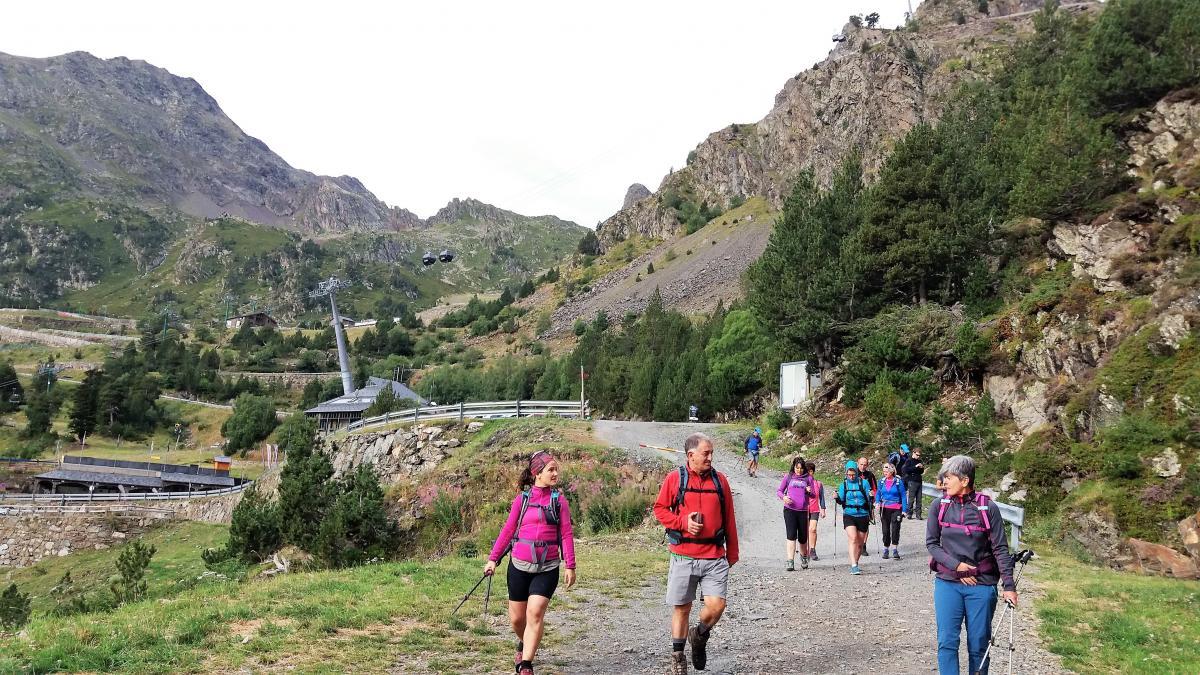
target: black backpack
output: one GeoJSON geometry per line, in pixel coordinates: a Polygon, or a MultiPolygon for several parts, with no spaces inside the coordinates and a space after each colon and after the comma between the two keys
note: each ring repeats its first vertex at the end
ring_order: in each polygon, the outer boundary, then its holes
{"type": "Polygon", "coordinates": [[[715,488],[709,489],[688,487],[688,472],[686,466],[680,466],[678,470],[679,478],[679,489],[671,508],[672,513],[678,514],[680,508],[684,501],[685,492],[710,493],[716,492],[718,496],[722,521],[721,526],[712,537],[700,538],[687,537],[683,531],[671,529],[666,529],[666,537],[669,543],[673,545],[683,543],[713,544],[720,546],[724,546],[726,542],[726,535],[724,525],[726,521],[726,507],[724,490],[716,470],[712,468],[711,473],[715,488]]]}

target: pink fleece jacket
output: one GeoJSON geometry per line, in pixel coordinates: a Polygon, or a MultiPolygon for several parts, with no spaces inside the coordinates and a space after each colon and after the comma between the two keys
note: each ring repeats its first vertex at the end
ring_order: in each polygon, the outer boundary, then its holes
{"type": "MultiPolygon", "coordinates": [[[[548,543],[544,548],[540,546],[535,547],[525,542],[517,542],[512,549],[512,557],[527,562],[540,562],[534,557],[543,557],[543,561],[562,559],[567,569],[574,569],[576,565],[574,552],[573,531],[569,505],[565,495],[560,491],[559,500],[562,548],[561,553],[557,544],[559,532],[555,525],[546,521],[544,507],[549,508],[551,501],[551,489],[533,486],[530,492],[530,500],[521,524],[519,538],[548,543]]],[[[523,495],[517,494],[511,506],[509,516],[492,549],[489,559],[497,563],[516,533],[523,495]]]]}

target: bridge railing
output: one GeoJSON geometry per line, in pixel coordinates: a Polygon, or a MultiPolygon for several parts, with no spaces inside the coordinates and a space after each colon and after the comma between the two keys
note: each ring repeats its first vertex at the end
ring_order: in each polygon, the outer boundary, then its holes
{"type": "Polygon", "coordinates": [[[392,412],[386,414],[357,421],[335,431],[355,431],[371,427],[395,423],[442,419],[456,419],[460,421],[467,419],[485,419],[539,416],[555,416],[567,418],[582,417],[586,412],[586,406],[577,401],[557,401],[518,400],[503,402],[476,402],[437,406],[427,406],[392,412]]]}
{"type": "MultiPolygon", "coordinates": [[[[1023,528],[1025,516],[1025,512],[1022,507],[1018,507],[992,500],[998,506],[1005,521],[1010,524],[1010,547],[1014,553],[1020,549],[1020,538],[1023,528]]],[[[928,483],[922,483],[922,491],[925,496],[933,497],[935,501],[931,505],[926,517],[936,517],[936,510],[938,506],[937,500],[942,497],[942,491],[938,490],[935,485],[928,483]]]]}
{"type": "Polygon", "coordinates": [[[69,502],[65,504],[27,503],[8,503],[0,502],[0,516],[17,517],[21,516],[51,514],[107,514],[117,516],[163,519],[171,518],[174,514],[174,509],[143,505],[127,504],[85,503],[69,502]]]}

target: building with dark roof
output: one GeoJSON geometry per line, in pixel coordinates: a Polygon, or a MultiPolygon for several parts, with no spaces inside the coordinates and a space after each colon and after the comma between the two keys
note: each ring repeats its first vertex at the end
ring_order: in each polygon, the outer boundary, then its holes
{"type": "Polygon", "coordinates": [[[369,377],[367,385],[348,394],[337,397],[305,411],[305,415],[316,418],[320,431],[331,431],[350,424],[363,418],[363,414],[375,401],[381,391],[389,386],[397,399],[408,399],[422,406],[429,402],[403,384],[389,379],[369,377]]]}
{"type": "Polygon", "coordinates": [[[229,469],[219,469],[190,465],[179,465],[77,456],[64,456],[57,468],[35,476],[35,488],[39,493],[46,492],[57,494],[98,493],[185,492],[211,490],[236,486],[243,483],[244,479],[231,477],[229,469]]]}
{"type": "Polygon", "coordinates": [[[226,328],[239,329],[244,325],[248,325],[252,327],[265,327],[278,328],[278,322],[268,314],[264,312],[254,312],[252,313],[230,317],[226,321],[226,328]]]}

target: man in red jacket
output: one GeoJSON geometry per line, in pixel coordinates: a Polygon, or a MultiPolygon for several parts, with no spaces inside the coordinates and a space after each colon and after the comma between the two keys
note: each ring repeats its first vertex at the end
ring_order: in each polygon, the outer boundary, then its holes
{"type": "Polygon", "coordinates": [[[672,624],[673,675],[687,675],[687,661],[683,649],[687,642],[691,641],[693,666],[703,671],[707,660],[706,646],[711,630],[725,611],[729,568],[738,562],[739,553],[733,499],[726,476],[712,468],[714,446],[710,437],[696,432],[685,440],[686,465],[666,476],[654,506],[655,516],[666,529],[671,552],[667,586],[666,603],[673,607],[672,624]],[[704,604],[698,623],[689,630],[688,625],[697,586],[701,589],[704,604]],[[685,488],[681,492],[681,477],[686,477],[685,488]]]}

